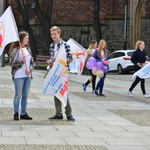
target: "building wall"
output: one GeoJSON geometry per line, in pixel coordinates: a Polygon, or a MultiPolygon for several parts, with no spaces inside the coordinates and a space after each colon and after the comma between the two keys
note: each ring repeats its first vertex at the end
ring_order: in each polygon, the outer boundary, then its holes
{"type": "MultiPolygon", "coordinates": [[[[95,34],[92,28],[93,12],[93,0],[54,0],[54,3],[52,17],[52,25],[59,25],[62,30],[62,38],[67,41],[71,37],[81,44],[85,47],[87,47],[90,40],[95,38],[95,34]]],[[[123,49],[124,21],[124,0],[101,0],[100,5],[100,18],[101,26],[103,37],[108,43],[108,48],[111,50],[119,49],[123,49]]],[[[150,50],[149,37],[150,29],[148,25],[150,21],[150,0],[142,0],[142,6],[141,13],[142,15],[141,22],[140,37],[146,42],[147,46],[146,48],[150,50]]],[[[39,51],[43,51],[44,47],[44,41],[42,41],[40,25],[38,19],[34,15],[32,11],[30,11],[30,23],[32,26],[35,35],[36,41],[38,45],[39,51]]],[[[132,13],[133,8],[131,8],[130,3],[134,1],[141,1],[139,0],[128,0],[128,18],[127,33],[127,37],[128,49],[133,48],[134,42],[131,47],[132,38],[130,38],[133,33],[131,27],[132,25],[134,29],[134,23],[132,24],[130,12],[132,13]]],[[[21,26],[22,22],[22,19],[20,15],[17,11],[15,1],[13,0],[8,0],[8,4],[12,5],[16,20],[18,25],[21,26]]],[[[40,0],[42,10],[45,15],[46,12],[46,7],[48,0],[40,0]]],[[[134,20],[134,15],[133,18],[134,20]]]]}

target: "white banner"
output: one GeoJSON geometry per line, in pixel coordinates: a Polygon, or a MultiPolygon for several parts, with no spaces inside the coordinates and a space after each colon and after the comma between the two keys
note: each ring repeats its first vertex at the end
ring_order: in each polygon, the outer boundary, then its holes
{"type": "Polygon", "coordinates": [[[46,77],[44,81],[43,92],[43,93],[48,94],[50,94],[56,96],[62,103],[64,107],[66,107],[67,101],[68,82],[68,67],[66,61],[67,63],[66,56],[66,50],[63,43],[63,45],[60,48],[56,58],[55,62],[53,66],[46,77]]]}
{"type": "Polygon", "coordinates": [[[6,45],[12,42],[19,41],[18,31],[14,17],[13,13],[12,12],[11,7],[9,6],[2,16],[0,18],[0,57],[3,52],[6,45]]]}
{"type": "Polygon", "coordinates": [[[150,76],[150,63],[148,64],[147,64],[142,68],[133,74],[132,79],[134,79],[137,75],[139,78],[146,79],[144,78],[149,78],[150,76]]]}
{"type": "Polygon", "coordinates": [[[67,43],[70,47],[73,59],[74,60],[70,63],[69,68],[69,72],[74,73],[78,73],[78,75],[82,75],[81,74],[83,70],[87,55],[87,52],[85,48],[84,48],[74,40],[71,38],[67,41],[67,43]]]}

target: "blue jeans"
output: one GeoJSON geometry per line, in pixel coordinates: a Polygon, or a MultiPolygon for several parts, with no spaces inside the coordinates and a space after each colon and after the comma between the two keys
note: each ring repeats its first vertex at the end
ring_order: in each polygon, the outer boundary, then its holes
{"type": "Polygon", "coordinates": [[[102,94],[104,85],[104,81],[106,76],[106,73],[103,74],[105,75],[101,78],[100,79],[97,84],[96,88],[97,92],[98,90],[100,91],[98,92],[102,94]]]}
{"type": "Polygon", "coordinates": [[[25,114],[26,111],[27,101],[28,94],[31,83],[31,79],[28,79],[28,77],[23,77],[25,78],[14,78],[15,94],[13,104],[14,102],[14,113],[15,113],[19,112],[19,108],[20,100],[21,98],[21,114],[25,114]]]}

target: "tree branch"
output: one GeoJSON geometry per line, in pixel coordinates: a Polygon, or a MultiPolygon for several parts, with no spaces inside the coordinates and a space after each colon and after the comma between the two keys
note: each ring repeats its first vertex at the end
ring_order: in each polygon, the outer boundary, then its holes
{"type": "Polygon", "coordinates": [[[52,12],[53,3],[54,1],[53,0],[49,0],[48,3],[47,11],[46,15],[46,19],[49,20],[51,20],[52,12]]]}

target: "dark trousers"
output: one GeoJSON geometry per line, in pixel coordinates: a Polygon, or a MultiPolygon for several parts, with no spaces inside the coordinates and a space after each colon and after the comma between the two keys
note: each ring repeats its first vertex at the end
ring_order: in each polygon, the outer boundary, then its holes
{"type": "MultiPolygon", "coordinates": [[[[62,104],[60,100],[56,97],[54,96],[55,107],[56,111],[56,115],[61,116],[62,116],[62,104]]],[[[67,104],[65,108],[66,117],[67,116],[68,116],[72,115],[72,111],[71,107],[68,96],[67,99],[67,104]]]]}
{"type": "Polygon", "coordinates": [[[135,80],[132,84],[130,88],[129,87],[129,91],[132,91],[141,80],[141,88],[143,95],[146,94],[145,87],[145,79],[142,79],[137,76],[135,80]]]}
{"type": "Polygon", "coordinates": [[[86,86],[92,82],[92,89],[95,90],[96,77],[96,75],[93,75],[92,70],[89,70],[90,73],[92,77],[92,81],[88,80],[85,84],[86,86]]]}
{"type": "Polygon", "coordinates": [[[103,74],[105,75],[101,78],[100,79],[97,84],[96,88],[97,92],[98,90],[100,91],[98,92],[102,94],[104,85],[104,81],[106,76],[106,73],[103,74]]]}

